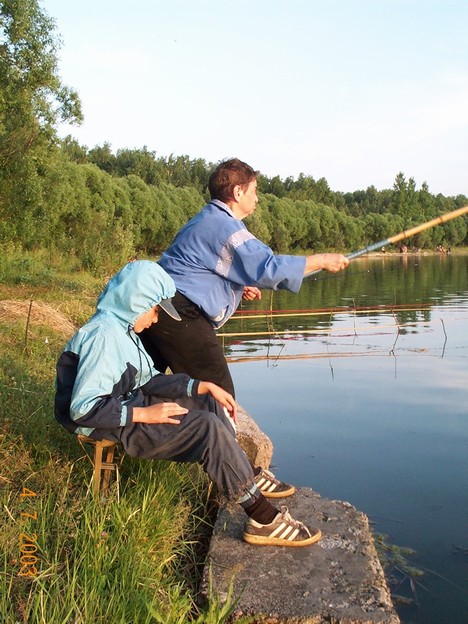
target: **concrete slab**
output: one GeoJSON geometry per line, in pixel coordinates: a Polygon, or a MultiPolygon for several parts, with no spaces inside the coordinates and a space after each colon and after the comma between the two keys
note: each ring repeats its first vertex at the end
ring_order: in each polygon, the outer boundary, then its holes
{"type": "Polygon", "coordinates": [[[231,504],[220,511],[214,530],[202,583],[202,593],[208,595],[211,569],[212,590],[224,600],[227,595],[231,581],[234,576],[234,597],[238,602],[231,621],[235,622],[242,617],[252,616],[254,624],[396,624],[400,622],[392,604],[382,568],[376,553],[367,517],[348,503],[323,498],[311,489],[301,488],[291,497],[275,502],[287,504],[292,516],[310,525],[321,529],[323,536],[318,544],[302,548],[252,546],[241,541],[246,516],[240,506],[231,504]]]}

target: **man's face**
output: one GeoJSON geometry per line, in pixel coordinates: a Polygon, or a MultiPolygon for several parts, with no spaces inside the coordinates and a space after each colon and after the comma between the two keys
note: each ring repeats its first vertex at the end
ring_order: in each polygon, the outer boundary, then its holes
{"type": "Polygon", "coordinates": [[[257,180],[254,179],[245,187],[240,186],[236,187],[237,210],[240,215],[241,220],[242,219],[252,214],[254,211],[258,202],[257,191],[257,180]]]}

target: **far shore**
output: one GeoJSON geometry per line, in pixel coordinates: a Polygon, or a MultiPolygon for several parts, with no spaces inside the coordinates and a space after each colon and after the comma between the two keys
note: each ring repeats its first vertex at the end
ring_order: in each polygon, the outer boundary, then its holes
{"type": "Polygon", "coordinates": [[[416,251],[409,250],[405,252],[401,252],[397,250],[369,252],[354,259],[365,258],[395,257],[416,256],[439,256],[444,257],[454,255],[468,255],[468,248],[464,247],[460,248],[454,248],[449,251],[441,252],[429,249],[423,249],[416,251]]]}

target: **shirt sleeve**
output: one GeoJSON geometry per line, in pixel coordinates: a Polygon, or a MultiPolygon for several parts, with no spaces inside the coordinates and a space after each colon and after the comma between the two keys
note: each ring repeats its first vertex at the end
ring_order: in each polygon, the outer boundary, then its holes
{"type": "Polygon", "coordinates": [[[243,285],[250,285],[273,290],[285,289],[297,293],[302,285],[306,263],[306,256],[275,255],[271,249],[252,235],[247,229],[241,229],[230,236],[226,241],[220,252],[216,268],[217,273],[235,283],[243,285]]]}

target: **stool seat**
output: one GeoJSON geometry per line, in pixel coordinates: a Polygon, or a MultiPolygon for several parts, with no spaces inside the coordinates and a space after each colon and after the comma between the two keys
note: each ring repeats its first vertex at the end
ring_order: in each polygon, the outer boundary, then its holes
{"type": "Polygon", "coordinates": [[[85,452],[93,467],[93,477],[92,481],[93,487],[93,494],[98,495],[100,491],[105,498],[108,492],[111,473],[114,472],[117,480],[117,489],[118,493],[119,480],[118,465],[114,460],[114,454],[118,443],[110,440],[97,440],[78,433],[77,438],[79,443],[85,452]],[[86,445],[92,446],[94,450],[92,458],[87,450],[86,445]]]}

